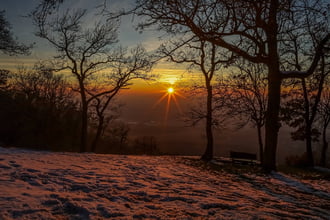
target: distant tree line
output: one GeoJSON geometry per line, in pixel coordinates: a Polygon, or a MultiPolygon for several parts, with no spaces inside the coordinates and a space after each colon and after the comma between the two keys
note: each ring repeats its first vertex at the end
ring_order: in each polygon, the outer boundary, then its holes
{"type": "MultiPolygon", "coordinates": [[[[55,73],[51,70],[39,64],[32,69],[33,70],[21,67],[16,72],[0,69],[0,119],[1,123],[0,130],[0,146],[12,146],[42,150],[63,151],[69,151],[80,152],[80,144],[81,112],[77,96],[63,75],[55,73]]],[[[113,115],[108,117],[111,126],[105,126],[101,133],[98,145],[93,152],[102,153],[143,154],[159,154],[155,138],[147,136],[143,137],[138,137],[130,141],[129,138],[129,127],[124,123],[117,119],[117,115],[113,115]]],[[[93,120],[93,113],[89,113],[91,130],[89,130],[87,139],[92,140],[98,130],[98,123],[97,118],[93,120]]]]}
{"type": "Polygon", "coordinates": [[[62,75],[55,75],[51,70],[38,66],[31,70],[21,68],[15,73],[4,70],[0,71],[1,80],[0,99],[0,119],[1,123],[0,130],[0,142],[10,146],[32,147],[33,148],[47,150],[59,150],[76,151],[79,144],[79,134],[77,130],[80,126],[78,102],[75,101],[73,93],[68,88],[64,80],[62,75]]]}

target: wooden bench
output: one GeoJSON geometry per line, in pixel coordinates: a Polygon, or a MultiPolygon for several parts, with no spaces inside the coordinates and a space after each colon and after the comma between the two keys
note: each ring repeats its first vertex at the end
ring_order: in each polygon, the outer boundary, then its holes
{"type": "Polygon", "coordinates": [[[238,163],[247,164],[256,164],[257,156],[256,154],[250,153],[240,152],[230,151],[230,157],[233,163],[238,162],[238,163]]]}

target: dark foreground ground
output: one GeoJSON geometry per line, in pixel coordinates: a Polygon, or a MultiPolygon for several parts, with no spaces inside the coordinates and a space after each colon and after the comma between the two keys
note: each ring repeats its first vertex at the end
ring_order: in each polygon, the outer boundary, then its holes
{"type": "Polygon", "coordinates": [[[304,219],[330,219],[330,181],[326,179],[311,178],[305,179],[295,177],[278,172],[267,175],[256,172],[249,172],[224,165],[204,165],[195,158],[164,156],[128,156],[64,153],[54,153],[0,148],[0,219],[133,219],[304,219]]]}

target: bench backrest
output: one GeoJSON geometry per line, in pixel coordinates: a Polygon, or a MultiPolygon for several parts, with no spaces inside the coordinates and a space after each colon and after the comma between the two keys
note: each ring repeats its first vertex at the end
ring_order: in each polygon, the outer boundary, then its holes
{"type": "Polygon", "coordinates": [[[246,159],[255,160],[257,159],[257,155],[256,154],[241,152],[236,152],[232,151],[230,152],[230,156],[231,158],[235,158],[246,159]]]}

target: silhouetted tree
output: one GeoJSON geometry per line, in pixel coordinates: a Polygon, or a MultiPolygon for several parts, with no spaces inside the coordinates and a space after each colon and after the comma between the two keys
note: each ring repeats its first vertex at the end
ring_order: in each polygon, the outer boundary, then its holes
{"type": "Polygon", "coordinates": [[[283,100],[283,105],[281,111],[281,119],[287,124],[291,127],[295,129],[291,134],[291,138],[296,141],[298,140],[305,141],[306,147],[306,151],[304,161],[303,160],[305,166],[312,166],[314,162],[312,150],[312,143],[317,141],[320,134],[318,128],[314,124],[319,103],[319,99],[320,91],[316,87],[319,83],[318,79],[312,78],[296,81],[294,85],[291,84],[287,91],[282,94],[283,100]]]}
{"type": "Polygon", "coordinates": [[[117,120],[113,122],[112,125],[109,130],[108,135],[110,139],[110,143],[118,147],[119,151],[119,152],[123,153],[124,152],[125,154],[125,147],[127,147],[128,143],[128,134],[130,129],[128,125],[122,121],[117,120]]]}
{"type": "Polygon", "coordinates": [[[106,115],[108,109],[109,113],[109,108],[116,109],[116,104],[113,100],[120,91],[120,90],[127,89],[132,83],[130,82],[134,79],[143,79],[147,80],[151,77],[145,74],[150,70],[152,64],[149,57],[146,52],[142,47],[138,46],[130,50],[130,56],[126,56],[126,51],[121,49],[121,52],[117,57],[118,60],[111,63],[111,69],[107,70],[109,73],[103,79],[103,86],[100,85],[99,81],[94,90],[87,90],[92,99],[92,104],[94,108],[97,118],[98,123],[96,133],[92,141],[91,149],[92,153],[96,151],[97,144],[105,127],[105,122],[109,123],[114,115],[108,114],[108,119],[106,115]]]}
{"type": "Polygon", "coordinates": [[[1,113],[0,114],[2,125],[0,131],[0,140],[8,144],[14,144],[20,146],[46,149],[65,150],[73,150],[76,145],[75,139],[79,125],[79,119],[77,122],[77,115],[81,114],[77,110],[77,104],[74,100],[73,94],[68,88],[68,86],[61,75],[54,75],[50,70],[39,65],[31,70],[24,68],[20,68],[17,72],[8,74],[10,79],[7,84],[5,92],[0,92],[1,113]]]}
{"type": "Polygon", "coordinates": [[[330,123],[330,92],[329,88],[327,83],[327,85],[322,94],[320,105],[318,110],[319,116],[318,123],[321,129],[322,137],[322,144],[320,164],[322,166],[326,166],[326,157],[328,148],[327,131],[328,128],[330,123]]]}
{"type": "Polygon", "coordinates": [[[262,64],[256,64],[252,63],[242,60],[237,60],[233,66],[235,67],[230,75],[229,73],[226,84],[228,84],[232,91],[228,108],[230,108],[228,117],[236,117],[238,120],[238,128],[244,127],[247,123],[251,123],[253,127],[255,127],[257,131],[257,137],[259,148],[259,157],[262,164],[263,160],[263,153],[264,145],[262,135],[262,129],[265,124],[265,117],[267,106],[267,78],[265,68],[262,64]]]}
{"type": "MultiPolygon", "coordinates": [[[[288,1],[283,0],[247,1],[243,0],[235,1],[222,0],[200,1],[176,0],[137,0],[137,5],[141,7],[135,13],[147,17],[140,25],[141,29],[155,25],[160,29],[176,35],[192,33],[202,39],[224,48],[253,63],[262,63],[267,66],[268,88],[268,99],[265,126],[265,146],[263,167],[265,171],[276,170],[276,156],[278,133],[280,127],[279,120],[281,89],[281,83],[284,78],[298,77],[303,78],[313,73],[319,61],[325,43],[330,40],[329,28],[327,21],[326,3],[320,0],[288,1]],[[305,47],[309,47],[313,57],[304,67],[305,71],[294,68],[285,70],[281,68],[282,57],[281,50],[286,43],[289,35],[296,32],[306,33],[317,29],[317,46],[306,44],[305,47]],[[320,34],[319,29],[324,29],[320,34]]],[[[301,35],[299,39],[309,43],[309,36],[301,35]]]]}
{"type": "Polygon", "coordinates": [[[6,127],[6,121],[2,119],[5,118],[7,110],[9,110],[8,107],[9,106],[8,103],[11,102],[11,98],[9,93],[8,95],[8,87],[9,89],[8,79],[10,76],[11,71],[4,69],[0,69],[0,142],[3,141],[1,137],[5,135],[2,135],[7,132],[2,131],[1,126],[2,128],[6,127]]]}
{"type": "Polygon", "coordinates": [[[31,46],[27,46],[20,43],[14,37],[12,32],[11,31],[11,27],[8,21],[6,20],[5,15],[5,11],[0,11],[0,51],[1,51],[6,54],[12,55],[25,54],[25,55],[29,54],[29,49],[30,51],[31,46]]]}
{"type": "Polygon", "coordinates": [[[81,136],[81,153],[87,150],[88,113],[88,107],[90,100],[87,96],[86,91],[87,80],[96,72],[105,68],[104,65],[112,61],[112,58],[109,54],[111,50],[110,46],[114,44],[117,40],[117,26],[116,22],[110,22],[106,24],[98,23],[92,28],[84,30],[82,26],[82,18],[86,15],[86,10],[67,11],[64,15],[60,15],[59,8],[51,15],[55,16],[43,16],[44,11],[35,11],[33,14],[34,21],[38,29],[37,36],[45,39],[56,48],[59,54],[56,58],[60,62],[57,65],[59,70],[69,69],[76,79],[78,84],[78,91],[80,95],[82,117],[81,136]]]}
{"type": "Polygon", "coordinates": [[[0,90],[5,90],[8,86],[7,81],[8,83],[8,79],[10,72],[11,71],[4,69],[0,69],[0,90]]]}
{"type": "Polygon", "coordinates": [[[160,53],[165,56],[169,58],[170,61],[177,63],[184,63],[189,65],[189,68],[195,69],[203,74],[204,82],[205,86],[203,87],[206,91],[206,98],[204,106],[206,107],[204,113],[205,114],[199,114],[196,118],[196,114],[191,118],[195,118],[194,123],[196,123],[205,118],[205,129],[207,141],[205,151],[201,158],[204,160],[211,160],[213,157],[213,144],[214,140],[213,135],[213,105],[213,92],[212,85],[214,77],[224,65],[229,63],[234,57],[228,57],[220,52],[219,47],[215,45],[194,37],[187,40],[183,40],[175,42],[168,43],[167,45],[163,45],[160,49],[160,53]]]}
{"type": "MultiPolygon", "coordinates": [[[[83,23],[87,13],[87,10],[67,10],[63,12],[60,7],[52,7],[46,4],[47,7],[39,7],[31,14],[38,29],[37,36],[45,39],[59,52],[55,58],[57,70],[69,70],[75,78],[78,85],[76,91],[80,93],[81,110],[82,114],[81,119],[81,152],[87,151],[88,117],[88,113],[91,102],[103,99],[103,103],[97,104],[100,113],[104,112],[112,99],[118,92],[121,89],[127,86],[129,81],[134,78],[145,77],[144,71],[148,71],[151,66],[145,51],[140,46],[133,50],[131,55],[121,48],[116,48],[117,39],[118,19],[102,19],[103,16],[95,17],[99,19],[92,28],[83,23]],[[94,86],[102,81],[101,72],[109,72],[102,79],[107,79],[112,82],[101,91],[94,86]]],[[[97,135],[93,145],[94,150],[98,139],[97,135]]],[[[100,127],[102,127],[102,119],[101,123],[100,127]]]]}
{"type": "MultiPolygon", "coordinates": [[[[292,135],[293,139],[298,140],[305,140],[306,148],[306,165],[310,166],[314,166],[313,150],[312,147],[313,135],[316,142],[319,131],[318,133],[317,128],[313,125],[316,119],[324,84],[330,72],[326,62],[330,62],[326,58],[326,48],[328,44],[325,44],[324,50],[320,52],[320,61],[315,70],[313,75],[296,81],[298,90],[293,88],[292,97],[288,98],[284,113],[286,113],[284,119],[288,119],[290,126],[298,128],[292,135]]],[[[283,48],[283,60],[284,68],[296,69],[301,71],[308,61],[307,59],[311,57],[309,48],[305,46],[306,42],[301,41],[300,37],[301,35],[308,36],[312,40],[311,44],[313,49],[319,45],[317,36],[322,34],[324,30],[313,26],[308,22],[307,28],[308,33],[294,32],[290,34],[286,44],[283,48]]],[[[316,22],[308,20],[312,23],[316,22]]]]}
{"type": "Polygon", "coordinates": [[[157,148],[157,144],[156,140],[154,136],[144,136],[135,139],[133,145],[133,153],[140,154],[149,154],[154,155],[159,153],[157,148]]]}

